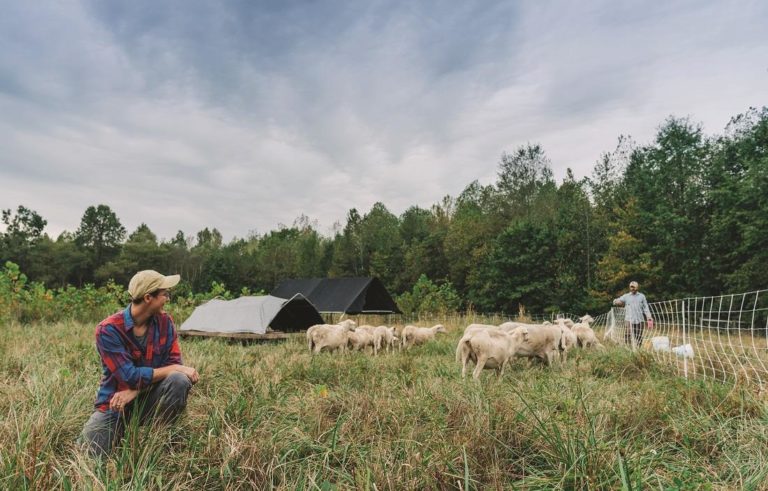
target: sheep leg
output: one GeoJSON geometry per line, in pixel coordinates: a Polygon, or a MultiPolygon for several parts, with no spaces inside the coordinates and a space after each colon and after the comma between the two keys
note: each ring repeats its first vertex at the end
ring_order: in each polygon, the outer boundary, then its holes
{"type": "Polygon", "coordinates": [[[547,365],[551,367],[553,363],[553,351],[548,351],[546,354],[546,359],[547,365]]]}
{"type": "Polygon", "coordinates": [[[477,380],[480,376],[481,373],[485,366],[487,359],[487,355],[481,354],[477,357],[476,366],[473,372],[473,378],[477,380]]]}
{"type": "Polygon", "coordinates": [[[499,370],[497,370],[498,376],[498,378],[502,378],[505,370],[508,359],[506,359],[502,361],[502,362],[499,370]]]}

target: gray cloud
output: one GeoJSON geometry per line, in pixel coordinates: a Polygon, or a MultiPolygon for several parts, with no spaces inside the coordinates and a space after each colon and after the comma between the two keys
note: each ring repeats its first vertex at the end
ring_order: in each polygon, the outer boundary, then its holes
{"type": "Polygon", "coordinates": [[[398,214],[411,205],[429,206],[447,194],[457,195],[471,180],[493,181],[500,154],[530,141],[543,143],[559,177],[571,166],[578,177],[588,175],[601,152],[612,149],[619,134],[630,134],[643,144],[667,115],[674,114],[704,122],[707,132],[719,132],[732,115],[765,103],[768,84],[767,8],[761,2],[676,2],[654,5],[627,2],[552,3],[474,2],[234,2],[173,1],[71,2],[5,2],[0,32],[0,209],[24,204],[47,217],[49,234],[76,228],[87,205],[108,203],[130,231],[144,221],[161,237],[172,237],[180,228],[190,235],[205,227],[218,227],[227,238],[268,231],[304,213],[317,220],[325,233],[353,207],[365,213],[378,200],[398,214]]]}

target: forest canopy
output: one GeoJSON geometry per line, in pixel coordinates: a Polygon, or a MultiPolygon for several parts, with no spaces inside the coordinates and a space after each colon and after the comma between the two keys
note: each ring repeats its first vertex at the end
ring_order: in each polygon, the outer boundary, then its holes
{"type": "Polygon", "coordinates": [[[319,233],[307,216],[298,217],[293,225],[225,243],[218,229],[207,226],[190,237],[181,230],[170,240],[159,240],[146,223],[129,233],[105,203],[87,207],[76,230],[53,238],[45,233],[46,219],[24,204],[2,211],[0,265],[13,261],[29,280],[50,288],[127,283],[134,271],[149,268],[182,275],[181,293],[208,291],[212,285],[225,285],[229,291],[269,291],[284,278],[376,276],[412,310],[435,304],[435,310],[473,308],[480,311],[515,312],[521,304],[530,312],[553,310],[577,312],[601,310],[634,278],[651,298],[660,299],[765,289],[768,264],[768,107],[734,116],[722,135],[707,136],[691,119],[669,117],[659,127],[653,141],[641,146],[622,135],[615,148],[598,157],[591,175],[577,180],[569,168],[562,182],[554,181],[551,161],[540,144],[527,144],[501,155],[495,183],[470,182],[458,196],[447,196],[427,210],[413,205],[397,217],[381,202],[366,212],[349,209],[343,227],[330,238],[319,233]]]}

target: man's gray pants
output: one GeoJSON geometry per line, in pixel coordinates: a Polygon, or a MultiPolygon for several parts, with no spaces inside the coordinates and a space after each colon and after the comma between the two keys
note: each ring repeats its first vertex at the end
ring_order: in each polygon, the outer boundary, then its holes
{"type": "Polygon", "coordinates": [[[122,437],[126,422],[130,420],[133,412],[137,410],[140,424],[144,424],[152,420],[171,423],[177,418],[186,407],[187,397],[192,385],[189,379],[185,374],[178,372],[173,372],[162,381],[153,385],[148,392],[140,394],[123,413],[109,409],[104,412],[96,410],[84,426],[81,435],[81,440],[91,454],[97,457],[105,457],[110,453],[114,446],[122,437]]]}

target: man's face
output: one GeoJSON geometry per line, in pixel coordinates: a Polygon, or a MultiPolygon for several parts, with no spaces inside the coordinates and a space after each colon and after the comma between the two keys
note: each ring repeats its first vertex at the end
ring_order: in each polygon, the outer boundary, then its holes
{"type": "Polygon", "coordinates": [[[630,284],[629,288],[631,293],[636,293],[638,288],[636,284],[630,284]]]}
{"type": "Polygon", "coordinates": [[[170,294],[169,290],[159,290],[149,295],[150,299],[149,304],[151,311],[156,313],[158,312],[162,312],[166,303],[170,300],[170,294]]]}

